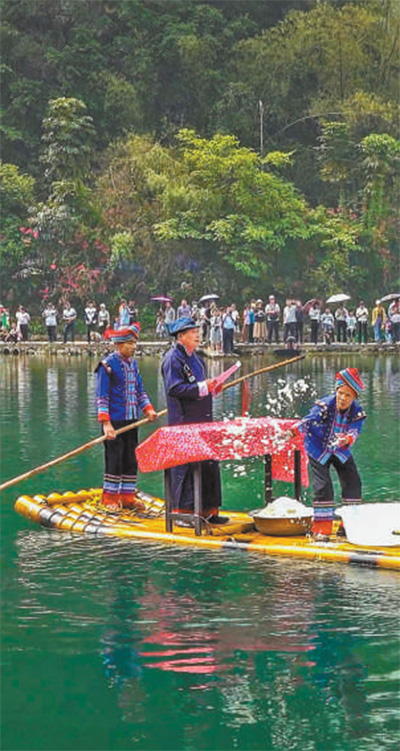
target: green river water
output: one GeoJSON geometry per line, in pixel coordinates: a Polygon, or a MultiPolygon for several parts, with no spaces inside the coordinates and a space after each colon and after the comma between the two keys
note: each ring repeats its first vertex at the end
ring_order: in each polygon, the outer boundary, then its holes
{"type": "MultiPolygon", "coordinates": [[[[397,572],[243,554],[235,551],[212,552],[146,543],[86,538],[42,529],[15,514],[12,504],[18,495],[74,490],[101,484],[103,450],[99,447],[2,493],[2,649],[1,714],[3,751],[87,751],[164,750],[350,751],[398,749],[399,734],[399,580],[397,572]]],[[[94,408],[93,360],[8,357],[0,361],[3,481],[78,446],[98,434],[94,408]]],[[[335,370],[346,365],[359,366],[367,387],[361,401],[369,416],[354,453],[363,478],[365,501],[399,501],[399,443],[400,365],[394,357],[331,356],[310,358],[290,368],[256,378],[250,414],[303,415],[314,398],[331,392],[335,370]]],[[[262,505],[262,468],[260,458],[223,465],[224,507],[245,511],[262,505]]],[[[145,384],[159,410],[165,405],[158,360],[149,358],[139,362],[145,384]]],[[[236,386],[216,399],[216,417],[240,415],[242,394],[236,386]]],[[[151,474],[140,477],[141,488],[162,495],[162,475],[151,474]]],[[[260,357],[243,364],[243,373],[267,363],[260,357]]],[[[210,374],[221,372],[223,362],[210,362],[210,374]]],[[[291,488],[277,483],[275,495],[291,488]]]]}

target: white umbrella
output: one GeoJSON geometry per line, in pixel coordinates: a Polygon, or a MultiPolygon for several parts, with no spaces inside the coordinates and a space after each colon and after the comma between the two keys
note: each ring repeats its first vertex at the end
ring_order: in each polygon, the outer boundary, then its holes
{"type": "Polygon", "coordinates": [[[219,295],[215,294],[206,294],[201,297],[199,301],[200,303],[203,302],[220,299],[219,298],[219,295]]]}
{"type": "Polygon", "coordinates": [[[379,300],[379,303],[386,302],[388,302],[396,299],[400,299],[400,292],[398,293],[391,293],[386,295],[379,300]]]}
{"type": "Polygon", "coordinates": [[[326,303],[338,303],[346,301],[352,298],[349,295],[341,293],[337,293],[339,294],[333,295],[326,300],[326,303]]]}

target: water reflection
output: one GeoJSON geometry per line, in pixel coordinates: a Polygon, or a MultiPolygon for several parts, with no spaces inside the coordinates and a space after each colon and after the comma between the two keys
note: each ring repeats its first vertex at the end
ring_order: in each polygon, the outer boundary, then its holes
{"type": "MultiPolygon", "coordinates": [[[[9,719],[16,748],[26,748],[26,737],[40,737],[43,748],[57,748],[65,709],[74,708],[65,724],[65,746],[102,749],[110,726],[118,727],[118,735],[107,739],[107,749],[274,749],[328,749],[332,751],[357,751],[361,748],[394,749],[398,731],[398,616],[400,601],[397,573],[334,565],[245,556],[229,551],[219,554],[113,540],[92,540],[38,529],[12,512],[12,501],[19,489],[4,500],[3,527],[4,568],[3,573],[3,661],[10,666],[3,697],[24,714],[24,727],[9,719]],[[49,722],[44,723],[34,699],[42,696],[49,722]],[[88,713],[97,718],[82,741],[88,713]],[[57,711],[53,696],[62,697],[57,711]]],[[[46,364],[13,359],[1,363],[2,407],[8,477],[81,443],[97,431],[93,407],[93,363],[46,364]]],[[[330,356],[303,361],[295,370],[278,375],[295,399],[289,406],[301,415],[308,407],[311,392],[295,394],[297,384],[306,381],[319,396],[331,390],[335,372],[346,364],[359,367],[370,386],[362,399],[369,416],[357,450],[367,499],[395,500],[398,492],[398,456],[399,362],[394,358],[343,359],[330,356]]],[[[25,492],[95,485],[101,475],[102,459],[100,451],[61,467],[58,474],[41,475],[25,492]]],[[[250,459],[243,474],[224,464],[224,506],[249,509],[262,492],[262,464],[250,459]]],[[[271,374],[257,379],[251,409],[253,415],[262,414],[279,378],[271,374]]],[[[216,416],[241,411],[241,390],[234,388],[216,400],[216,416]]],[[[143,365],[151,394],[158,394],[160,409],[165,403],[157,362],[143,365]]],[[[261,367],[266,360],[256,358],[243,366],[243,372],[261,367]]],[[[152,476],[141,477],[144,489],[151,487],[152,476]]],[[[225,366],[220,360],[211,365],[217,373],[225,366]]]]}
{"type": "MultiPolygon", "coordinates": [[[[400,597],[395,573],[304,562],[268,560],[231,553],[224,555],[168,549],[153,545],[75,539],[66,535],[35,530],[19,534],[17,542],[18,600],[15,624],[12,619],[7,629],[27,629],[30,643],[40,647],[52,639],[52,650],[80,653],[88,645],[94,646],[103,670],[103,679],[115,696],[125,723],[149,722],[155,707],[160,724],[172,721],[184,730],[183,712],[189,725],[200,720],[200,733],[221,720],[230,733],[226,748],[231,748],[237,732],[253,727],[260,744],[263,732],[270,739],[266,746],[253,744],[253,748],[282,748],[283,744],[306,743],[309,732],[319,731],[324,739],[333,739],[332,748],[342,738],[370,738],[381,711],[393,712],[389,727],[396,721],[396,678],[392,670],[398,659],[398,609],[400,597]]],[[[147,737],[155,739],[156,731],[150,728],[147,737]]]]}
{"type": "Polygon", "coordinates": [[[57,429],[60,417],[59,406],[59,401],[60,397],[58,383],[58,370],[54,365],[47,368],[46,378],[47,410],[47,423],[52,431],[57,429]]]}

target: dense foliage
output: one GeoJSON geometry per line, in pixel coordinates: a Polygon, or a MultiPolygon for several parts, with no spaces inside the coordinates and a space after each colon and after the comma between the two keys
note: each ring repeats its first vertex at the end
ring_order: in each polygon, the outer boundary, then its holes
{"type": "Polygon", "coordinates": [[[229,301],[275,293],[300,296],[345,291],[371,300],[399,284],[397,235],[400,144],[398,140],[398,51],[400,9],[395,0],[320,1],[257,0],[2,0],[2,164],[0,169],[2,204],[1,261],[4,281],[2,303],[38,306],[47,298],[67,297],[77,305],[90,295],[110,301],[123,294],[145,303],[152,292],[189,293],[191,298],[216,288],[229,301]]]}

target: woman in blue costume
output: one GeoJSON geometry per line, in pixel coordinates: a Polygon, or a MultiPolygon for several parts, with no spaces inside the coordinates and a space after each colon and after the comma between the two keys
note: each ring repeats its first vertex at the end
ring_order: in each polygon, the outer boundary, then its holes
{"type": "Polygon", "coordinates": [[[361,431],[366,415],[356,399],[364,387],[357,368],[345,368],[337,373],[335,379],[335,393],[316,401],[310,411],[290,433],[294,434],[298,429],[304,436],[304,443],[310,465],[311,478],[314,495],[313,499],[314,519],[312,531],[315,535],[330,535],[332,531],[332,524],[334,513],[334,490],[329,470],[333,466],[337,473],[341,487],[343,505],[354,505],[362,502],[362,486],[357,467],[351,452],[351,448],[361,431]]]}
{"type": "MultiPolygon", "coordinates": [[[[212,393],[216,385],[214,379],[208,379],[204,360],[195,352],[200,343],[200,324],[189,317],[182,317],[169,326],[169,333],[176,338],[176,344],[166,353],[162,366],[162,374],[166,393],[169,425],[191,424],[205,422],[212,422],[212,393]]],[[[211,523],[218,524],[225,523],[228,519],[217,514],[221,503],[221,485],[219,465],[217,461],[203,461],[201,465],[203,515],[211,523]]],[[[171,469],[171,491],[173,510],[181,513],[193,513],[194,503],[193,464],[185,464],[171,469]]]]}

